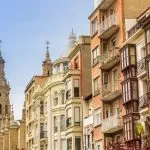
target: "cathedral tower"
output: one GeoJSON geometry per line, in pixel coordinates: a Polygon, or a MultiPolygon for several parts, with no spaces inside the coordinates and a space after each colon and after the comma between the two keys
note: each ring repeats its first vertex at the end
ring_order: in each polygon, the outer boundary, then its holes
{"type": "Polygon", "coordinates": [[[1,131],[1,126],[9,126],[5,124],[7,123],[8,125],[10,118],[10,106],[9,95],[10,89],[9,85],[6,80],[5,75],[4,66],[5,62],[2,56],[1,51],[0,49],[0,129],[1,131]],[[1,124],[4,123],[3,125],[1,124]]]}

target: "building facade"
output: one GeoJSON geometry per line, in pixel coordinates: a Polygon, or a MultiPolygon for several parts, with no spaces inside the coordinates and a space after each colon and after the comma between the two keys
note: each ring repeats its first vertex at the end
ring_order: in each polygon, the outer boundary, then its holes
{"type": "Polygon", "coordinates": [[[124,80],[122,83],[123,97],[124,105],[126,110],[126,114],[123,119],[124,121],[124,128],[125,142],[129,148],[130,149],[137,149],[137,150],[142,148],[143,150],[150,146],[150,141],[149,137],[150,131],[150,122],[149,118],[150,114],[149,109],[149,58],[149,42],[150,36],[149,32],[150,14],[150,10],[148,7],[137,19],[135,25],[134,24],[128,32],[128,34],[127,39],[123,45],[123,47],[121,50],[121,65],[122,71],[124,75],[124,80]]]}
{"type": "Polygon", "coordinates": [[[120,53],[119,51],[122,46],[123,42],[126,40],[127,32],[130,28],[136,21],[136,17],[146,9],[149,4],[148,0],[141,1],[141,0],[136,1],[132,0],[95,0],[95,8],[89,18],[90,20],[91,42],[91,55],[92,59],[91,63],[92,81],[92,100],[93,104],[94,124],[94,130],[93,134],[94,138],[94,149],[98,150],[103,149],[110,149],[116,145],[120,145],[120,142],[124,141],[123,130],[124,129],[123,122],[123,117],[126,113],[123,106],[122,93],[122,88],[121,84],[124,79],[123,75],[121,71],[120,62],[120,53]],[[133,9],[137,7],[139,9],[133,9]],[[133,7],[129,6],[135,6],[133,7]]]}
{"type": "Polygon", "coordinates": [[[83,150],[83,136],[82,129],[83,125],[82,120],[82,94],[85,95],[91,91],[90,79],[87,83],[86,81],[91,78],[90,75],[90,38],[87,36],[81,36],[77,42],[74,32],[72,32],[69,37],[69,41],[66,50],[62,54],[60,58],[55,60],[52,64],[47,46],[47,50],[46,57],[43,63],[43,74],[40,76],[34,76],[33,78],[27,86],[25,92],[26,100],[25,98],[26,108],[26,140],[27,150],[65,150],[83,150]],[[84,84],[87,87],[82,88],[84,84]]]}

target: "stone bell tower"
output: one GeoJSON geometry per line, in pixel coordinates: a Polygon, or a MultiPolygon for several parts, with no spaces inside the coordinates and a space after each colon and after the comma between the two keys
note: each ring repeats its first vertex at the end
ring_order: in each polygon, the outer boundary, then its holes
{"type": "Polygon", "coordinates": [[[46,43],[47,47],[45,60],[43,62],[43,66],[42,64],[43,68],[43,76],[48,76],[52,75],[52,63],[50,58],[49,47],[49,42],[47,41],[46,43]]]}

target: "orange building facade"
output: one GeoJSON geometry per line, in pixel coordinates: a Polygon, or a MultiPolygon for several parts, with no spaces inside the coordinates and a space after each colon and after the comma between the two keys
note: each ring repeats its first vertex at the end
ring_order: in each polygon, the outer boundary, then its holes
{"type": "Polygon", "coordinates": [[[91,44],[91,63],[92,85],[92,101],[93,105],[94,127],[93,135],[94,147],[95,150],[99,150],[103,149],[110,150],[112,146],[116,143],[120,143],[124,141],[123,130],[123,119],[122,119],[125,114],[125,110],[123,106],[122,93],[122,88],[121,84],[124,79],[122,74],[120,64],[120,49],[123,43],[126,39],[126,33],[134,23],[136,19],[136,17],[146,9],[148,5],[148,0],[137,0],[136,2],[133,0],[100,0],[95,2],[95,9],[89,17],[90,22],[91,44]],[[133,7],[139,9],[134,9],[130,6],[135,6],[133,7]]]}

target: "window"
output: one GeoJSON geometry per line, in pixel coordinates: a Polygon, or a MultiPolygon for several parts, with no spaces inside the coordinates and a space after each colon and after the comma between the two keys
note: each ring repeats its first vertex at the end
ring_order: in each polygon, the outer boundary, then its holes
{"type": "Polygon", "coordinates": [[[78,69],[79,67],[79,61],[78,56],[76,59],[75,57],[74,64],[74,69],[78,69]]]}
{"type": "Polygon", "coordinates": [[[87,143],[88,141],[87,145],[89,149],[90,147],[90,135],[87,135],[87,143]]]}
{"type": "Polygon", "coordinates": [[[67,149],[66,146],[66,140],[64,139],[61,140],[62,150],[66,150],[67,149]]]}
{"type": "Polygon", "coordinates": [[[56,139],[54,142],[54,150],[58,150],[58,141],[56,139]]]}
{"type": "Polygon", "coordinates": [[[79,126],[80,124],[80,107],[76,107],[75,106],[74,111],[75,119],[74,117],[75,122],[75,125],[79,126]]]}
{"type": "Polygon", "coordinates": [[[79,137],[75,137],[75,150],[81,150],[81,138],[79,137]]]}
{"type": "Polygon", "coordinates": [[[109,81],[109,75],[107,72],[103,73],[103,87],[104,85],[103,90],[107,92],[108,90],[109,92],[109,86],[110,88],[109,81]]]}
{"type": "Polygon", "coordinates": [[[65,131],[65,115],[61,115],[61,131],[65,131]]]}
{"type": "Polygon", "coordinates": [[[98,62],[99,51],[98,46],[92,51],[92,63],[95,64],[98,62]]]}
{"type": "Polygon", "coordinates": [[[113,87],[114,91],[117,90],[118,90],[118,83],[117,85],[118,81],[117,83],[118,78],[118,74],[117,69],[116,69],[112,71],[113,75],[113,87]]]}
{"type": "Polygon", "coordinates": [[[40,114],[43,114],[44,112],[44,105],[43,101],[40,101],[40,114]]]}
{"type": "Polygon", "coordinates": [[[69,127],[72,125],[72,109],[70,108],[68,109],[67,110],[67,115],[66,126],[69,127]]]}
{"type": "Polygon", "coordinates": [[[132,64],[136,64],[136,58],[135,53],[135,49],[136,48],[132,47],[130,49],[130,63],[132,64]]]}
{"type": "Polygon", "coordinates": [[[57,106],[58,104],[58,93],[56,91],[54,94],[54,99],[53,106],[57,106]]]}
{"type": "Polygon", "coordinates": [[[150,30],[149,28],[146,32],[146,39],[147,43],[150,43],[150,30]]]}
{"type": "Polygon", "coordinates": [[[103,43],[102,47],[103,49],[103,54],[104,58],[107,58],[108,54],[108,43],[103,43]]]}
{"type": "Polygon", "coordinates": [[[92,23],[92,35],[96,33],[98,30],[98,19],[97,18],[93,20],[92,23]]]}
{"type": "Polygon", "coordinates": [[[71,98],[71,81],[67,81],[69,82],[66,82],[66,99],[69,100],[67,99],[71,98]]]}
{"type": "Polygon", "coordinates": [[[75,79],[74,82],[74,97],[79,97],[79,80],[75,79]]]}
{"type": "Polygon", "coordinates": [[[95,127],[96,126],[101,124],[101,109],[95,113],[94,121],[95,119],[94,123],[95,127]]]}
{"type": "Polygon", "coordinates": [[[58,117],[56,116],[54,116],[54,133],[58,132],[58,117]]]}
{"type": "Polygon", "coordinates": [[[101,145],[99,144],[96,145],[96,150],[101,150],[101,145]]]}
{"type": "Polygon", "coordinates": [[[121,52],[121,66],[122,70],[129,66],[130,65],[135,65],[136,63],[136,52],[135,54],[136,49],[135,45],[128,45],[122,49],[121,52]]]}
{"type": "Polygon", "coordinates": [[[94,90],[94,95],[98,93],[99,91],[99,77],[98,77],[93,80],[94,90]]]}
{"type": "Polygon", "coordinates": [[[114,48],[116,47],[116,43],[117,39],[115,38],[114,37],[111,41],[111,45],[113,49],[114,48]]]}
{"type": "Polygon", "coordinates": [[[65,102],[65,91],[63,89],[61,92],[61,104],[64,104],[65,102]]]}
{"type": "Polygon", "coordinates": [[[124,103],[125,103],[131,100],[138,100],[138,85],[137,80],[129,80],[122,85],[123,87],[123,97],[124,103]]]}
{"type": "Polygon", "coordinates": [[[67,150],[72,150],[72,138],[68,138],[70,139],[67,139],[67,150]]]}

